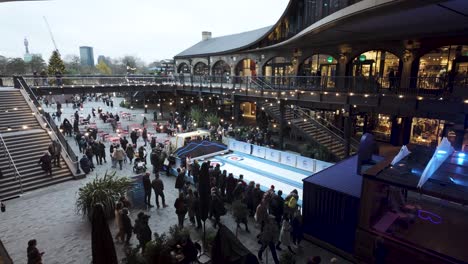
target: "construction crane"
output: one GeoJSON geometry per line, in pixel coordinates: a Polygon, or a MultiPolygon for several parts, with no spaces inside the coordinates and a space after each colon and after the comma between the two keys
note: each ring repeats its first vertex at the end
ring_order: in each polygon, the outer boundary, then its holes
{"type": "Polygon", "coordinates": [[[59,52],[54,38],[53,34],[51,30],[48,22],[45,16],[43,16],[43,18],[45,22],[49,32],[51,38],[55,48],[55,51],[59,52]]]}

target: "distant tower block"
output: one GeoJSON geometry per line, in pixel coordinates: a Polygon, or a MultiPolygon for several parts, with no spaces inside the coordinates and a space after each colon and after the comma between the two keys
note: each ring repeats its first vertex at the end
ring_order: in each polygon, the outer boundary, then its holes
{"type": "Polygon", "coordinates": [[[29,54],[29,44],[27,38],[25,36],[24,40],[25,52],[27,54],[29,54]]]}

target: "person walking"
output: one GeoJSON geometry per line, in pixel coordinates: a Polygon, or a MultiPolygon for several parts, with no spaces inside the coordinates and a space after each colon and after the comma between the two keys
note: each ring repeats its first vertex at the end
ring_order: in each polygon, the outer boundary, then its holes
{"type": "Polygon", "coordinates": [[[211,192],[212,198],[211,203],[212,209],[211,207],[212,213],[215,219],[213,225],[214,228],[219,227],[220,223],[220,217],[226,214],[226,210],[224,206],[223,202],[219,197],[216,192],[212,190],[212,194],[211,192]]]}
{"type": "Polygon", "coordinates": [[[52,159],[55,164],[56,167],[60,167],[60,161],[61,149],[62,151],[61,144],[57,141],[59,140],[55,140],[50,144],[48,149],[52,159]]]}
{"type": "Polygon", "coordinates": [[[135,145],[137,145],[138,135],[136,131],[137,130],[133,130],[130,135],[130,137],[132,141],[133,145],[137,146],[135,145]]]}
{"type": "MultiPolygon", "coordinates": [[[[186,201],[186,204],[188,209],[188,213],[189,219],[193,226],[195,223],[195,213],[193,210],[193,205],[194,197],[192,189],[189,188],[185,197],[186,201]]],[[[188,186],[188,183],[187,184],[188,186]]]]}
{"type": "Polygon", "coordinates": [[[39,163],[44,171],[50,176],[52,176],[52,158],[47,150],[41,158],[40,157],[39,163]]]}
{"type": "Polygon", "coordinates": [[[195,159],[192,165],[192,171],[193,181],[196,188],[198,188],[198,179],[200,170],[200,166],[198,161],[196,160],[195,159]]]}
{"type": "Polygon", "coordinates": [[[125,244],[128,246],[132,235],[133,229],[133,225],[132,227],[131,221],[128,215],[129,213],[128,208],[125,207],[122,209],[121,218],[123,229],[123,231],[126,237],[125,240],[125,244]]]}
{"type": "Polygon", "coordinates": [[[159,201],[159,195],[161,198],[162,204],[163,208],[164,208],[168,207],[165,202],[164,187],[163,181],[160,178],[158,173],[155,174],[155,178],[151,183],[151,185],[155,193],[155,199],[156,205],[159,210],[160,206],[159,201]]]}
{"type": "Polygon", "coordinates": [[[179,168],[177,168],[178,175],[175,182],[175,188],[179,190],[179,192],[182,192],[183,186],[184,188],[185,178],[185,171],[183,169],[179,168]]]}
{"type": "Polygon", "coordinates": [[[195,228],[200,229],[202,228],[201,221],[201,213],[200,200],[199,196],[198,191],[194,191],[193,193],[194,199],[193,197],[192,207],[191,209],[194,213],[195,218],[197,227],[195,228]]]}
{"type": "Polygon", "coordinates": [[[102,163],[103,159],[105,163],[107,163],[106,159],[106,155],[105,151],[106,147],[104,143],[101,141],[99,141],[98,144],[98,152],[99,160],[99,164],[102,165],[102,163]]]}
{"type": "Polygon", "coordinates": [[[117,202],[114,212],[116,228],[117,229],[117,233],[115,237],[115,240],[118,242],[124,242],[124,236],[125,236],[123,224],[122,219],[122,212],[123,206],[121,202],[117,202]]]}
{"type": "Polygon", "coordinates": [[[266,202],[264,199],[257,207],[256,209],[255,218],[256,222],[260,225],[261,229],[261,233],[263,231],[265,224],[269,216],[267,211],[267,207],[266,202]]]}
{"type": "Polygon", "coordinates": [[[273,197],[270,202],[270,205],[269,210],[270,214],[274,215],[278,225],[281,225],[281,221],[284,214],[284,210],[285,202],[283,198],[282,197],[282,192],[280,189],[277,194],[273,196],[273,197]]]}
{"type": "Polygon", "coordinates": [[[151,202],[150,203],[151,197],[152,187],[151,183],[150,178],[149,179],[150,173],[148,172],[146,172],[142,179],[143,180],[144,194],[144,201],[147,206],[152,207],[151,202]]]}
{"type": "Polygon", "coordinates": [[[289,221],[289,217],[286,215],[285,215],[282,221],[280,235],[278,244],[276,245],[276,249],[279,250],[281,250],[280,245],[282,244],[287,247],[289,251],[293,254],[295,254],[291,247],[292,243],[291,238],[291,233],[292,229],[291,225],[289,221]]]}
{"type": "Polygon", "coordinates": [[[137,248],[141,248],[143,254],[145,251],[146,244],[150,241],[152,237],[152,233],[150,228],[148,224],[148,220],[150,216],[145,214],[141,211],[138,215],[137,219],[135,221],[134,229],[134,233],[135,233],[139,242],[139,244],[137,248]]]}
{"type": "Polygon", "coordinates": [[[140,148],[138,150],[138,155],[140,159],[140,161],[145,163],[146,166],[147,161],[146,163],[147,154],[146,150],[144,146],[140,146],[140,148]]]}
{"type": "Polygon", "coordinates": [[[124,138],[120,138],[120,144],[123,149],[126,150],[128,143],[129,143],[127,139],[126,140],[126,136],[122,137],[124,138]]]}
{"type": "Polygon", "coordinates": [[[272,216],[268,218],[267,218],[264,229],[261,233],[260,236],[260,241],[262,245],[259,251],[258,252],[257,256],[260,261],[262,261],[262,256],[264,251],[268,246],[270,250],[275,264],[279,264],[279,262],[275,246],[278,241],[279,233],[278,225],[277,224],[273,216],[272,216]]]}
{"type": "Polygon", "coordinates": [[[234,178],[232,173],[229,173],[229,174],[226,180],[226,194],[227,202],[230,203],[232,202],[233,198],[233,192],[236,186],[236,179],[234,178]]]}
{"type": "Polygon", "coordinates": [[[296,246],[300,247],[300,242],[302,241],[303,237],[302,217],[300,211],[301,210],[297,210],[294,215],[291,222],[292,230],[292,234],[291,232],[292,237],[292,241],[296,246]]]}
{"type": "Polygon", "coordinates": [[[37,243],[36,239],[33,239],[28,241],[27,254],[27,264],[42,264],[42,257],[44,253],[45,252],[40,252],[37,248],[37,243]]]}
{"type": "Polygon", "coordinates": [[[180,228],[183,228],[183,224],[185,216],[187,212],[187,206],[185,198],[183,193],[181,192],[180,191],[179,196],[175,201],[174,206],[176,210],[176,213],[178,217],[178,224],[180,228]]]}
{"type": "Polygon", "coordinates": [[[145,145],[143,146],[145,147],[147,146],[148,138],[148,134],[147,129],[148,128],[144,127],[142,133],[142,137],[144,141],[145,145]]]}
{"type": "Polygon", "coordinates": [[[95,167],[93,163],[93,157],[94,153],[93,152],[92,147],[89,143],[88,146],[85,151],[85,154],[89,161],[89,163],[91,171],[93,171],[95,167]]]}
{"type": "Polygon", "coordinates": [[[122,170],[123,162],[125,158],[126,153],[125,152],[120,146],[121,145],[117,145],[117,149],[115,151],[114,149],[113,157],[115,161],[119,163],[119,167],[121,171],[122,170]]]}
{"type": "Polygon", "coordinates": [[[131,165],[135,154],[134,147],[134,145],[130,144],[128,144],[125,151],[128,159],[129,159],[130,163],[131,165]]]}

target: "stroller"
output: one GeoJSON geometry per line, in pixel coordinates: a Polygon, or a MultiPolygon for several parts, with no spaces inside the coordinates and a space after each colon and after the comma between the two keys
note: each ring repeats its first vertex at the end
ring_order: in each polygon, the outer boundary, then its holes
{"type": "Polygon", "coordinates": [[[140,158],[136,158],[134,162],[133,171],[138,174],[146,172],[147,168],[146,165],[140,158]]]}

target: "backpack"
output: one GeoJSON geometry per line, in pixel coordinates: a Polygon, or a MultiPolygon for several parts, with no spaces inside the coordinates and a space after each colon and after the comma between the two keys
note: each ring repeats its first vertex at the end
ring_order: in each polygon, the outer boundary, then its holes
{"type": "Polygon", "coordinates": [[[297,204],[297,201],[295,197],[294,196],[289,199],[288,203],[287,203],[289,208],[296,208],[297,204]]]}

